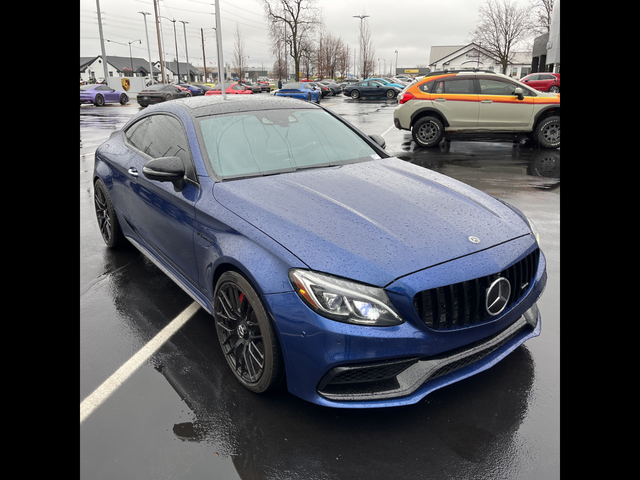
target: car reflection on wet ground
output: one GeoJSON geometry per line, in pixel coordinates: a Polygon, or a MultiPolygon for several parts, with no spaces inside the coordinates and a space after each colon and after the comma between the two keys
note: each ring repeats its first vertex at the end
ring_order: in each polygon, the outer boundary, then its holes
{"type": "MultiPolygon", "coordinates": [[[[502,138],[456,139],[435,149],[416,148],[409,133],[391,127],[395,100],[357,101],[339,96],[328,98],[320,105],[339,114],[368,134],[384,135],[387,151],[406,161],[448,175],[506,201],[523,211],[537,226],[547,262],[548,285],[538,303],[542,316],[542,333],[486,371],[431,393],[420,403],[407,407],[360,411],[323,408],[296,398],[283,389],[268,395],[255,395],[241,387],[228,369],[219,346],[211,317],[201,309],[157,352],[81,424],[81,478],[102,479],[122,478],[319,479],[460,478],[559,479],[559,288],[560,274],[559,257],[560,150],[545,150],[524,142],[506,141],[502,138]]],[[[91,179],[94,149],[141,108],[133,102],[126,106],[81,107],[81,209],[80,395],[81,402],[193,301],[138,251],[113,252],[105,249],[94,218],[91,179]]]]}

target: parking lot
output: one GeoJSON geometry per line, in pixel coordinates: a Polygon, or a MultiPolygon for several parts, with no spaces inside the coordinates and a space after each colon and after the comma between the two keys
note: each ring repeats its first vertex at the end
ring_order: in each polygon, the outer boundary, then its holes
{"type": "Polygon", "coordinates": [[[453,177],[517,207],[536,224],[547,263],[548,284],[538,304],[542,317],[542,332],[488,370],[429,394],[423,401],[413,406],[367,410],[338,410],[307,403],[282,389],[266,395],[254,395],[238,383],[223,358],[212,317],[202,309],[192,308],[193,300],[137,250],[115,251],[105,248],[95,219],[92,179],[95,148],[141,109],[133,99],[127,105],[111,104],[98,108],[92,105],[80,106],[80,385],[81,419],[80,444],[81,478],[92,479],[349,479],[555,479],[560,477],[560,232],[560,149],[546,150],[531,144],[495,137],[455,139],[439,148],[418,148],[408,132],[393,128],[393,113],[398,100],[355,100],[341,96],[323,98],[321,106],[337,113],[364,132],[384,136],[387,152],[405,161],[453,177]],[[189,317],[137,367],[122,368],[187,309],[189,317]],[[93,408],[82,409],[84,402],[106,382],[113,386],[93,408]]]}

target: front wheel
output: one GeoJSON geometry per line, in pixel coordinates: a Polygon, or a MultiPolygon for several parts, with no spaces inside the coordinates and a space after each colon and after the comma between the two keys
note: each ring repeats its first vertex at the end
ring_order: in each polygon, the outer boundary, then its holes
{"type": "Polygon", "coordinates": [[[360,92],[357,90],[353,90],[351,93],[351,97],[354,99],[358,99],[360,96],[360,92]]]}
{"type": "Polygon", "coordinates": [[[434,117],[427,116],[419,119],[412,127],[412,136],[417,145],[424,147],[436,147],[440,142],[444,134],[444,127],[440,120],[434,117]]]}
{"type": "Polygon", "coordinates": [[[549,92],[554,93],[559,93],[560,91],[559,87],[556,85],[554,85],[550,87],[549,92]]]}
{"type": "Polygon", "coordinates": [[[120,103],[121,105],[125,105],[128,101],[128,98],[126,94],[121,94],[120,99],[120,103]]]}
{"type": "Polygon", "coordinates": [[[392,90],[387,90],[386,95],[386,96],[388,99],[392,99],[396,96],[396,92],[392,90]]]}
{"type": "Polygon", "coordinates": [[[262,393],[273,389],[280,385],[284,377],[284,362],[277,335],[274,328],[258,295],[249,282],[241,275],[233,270],[222,274],[216,285],[214,295],[214,315],[219,341],[227,362],[236,377],[244,387],[256,393],[262,393]]]}
{"type": "Polygon", "coordinates": [[[560,147],[560,116],[551,116],[542,120],[535,129],[534,137],[538,144],[545,148],[556,148],[560,147]]]}

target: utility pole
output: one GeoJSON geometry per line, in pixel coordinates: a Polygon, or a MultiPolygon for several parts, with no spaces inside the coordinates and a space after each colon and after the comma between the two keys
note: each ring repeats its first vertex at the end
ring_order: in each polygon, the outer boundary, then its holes
{"type": "Polygon", "coordinates": [[[104,76],[105,82],[108,86],[108,72],[106,55],[104,43],[103,32],[102,27],[100,7],[99,0],[96,0],[99,30],[100,40],[101,44],[102,60],[104,72],[104,76]]]}
{"type": "Polygon", "coordinates": [[[150,13],[146,12],[139,12],[137,13],[143,14],[145,24],[145,28],[146,40],[148,49],[149,67],[149,73],[150,83],[153,84],[153,75],[151,59],[150,52],[150,46],[149,42],[147,26],[146,19],[146,15],[150,15],[150,13]]]}
{"type": "Polygon", "coordinates": [[[186,60],[188,70],[187,73],[187,84],[191,83],[190,82],[190,70],[188,58],[187,35],[186,37],[186,24],[190,22],[180,21],[183,25],[184,31],[185,40],[186,60]]]}
{"type": "Polygon", "coordinates": [[[164,64],[162,54],[161,41],[159,25],[159,20],[156,2],[156,0],[154,0],[154,8],[156,24],[157,40],[158,42],[159,58],[161,70],[161,83],[165,84],[165,75],[164,64]]]}

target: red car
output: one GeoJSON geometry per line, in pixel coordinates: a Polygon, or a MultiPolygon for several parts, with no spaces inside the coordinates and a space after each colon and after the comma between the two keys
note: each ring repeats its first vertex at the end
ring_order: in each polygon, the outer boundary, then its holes
{"type": "Polygon", "coordinates": [[[532,73],[520,79],[520,81],[533,88],[539,91],[558,93],[560,92],[560,73],[532,73]]]}
{"type": "MultiPolygon", "coordinates": [[[[229,85],[225,90],[225,94],[252,94],[253,92],[250,87],[245,86],[238,83],[231,83],[224,86],[229,85]]],[[[213,87],[205,93],[205,96],[214,95],[221,95],[221,84],[218,84],[214,87],[213,87]]]]}

